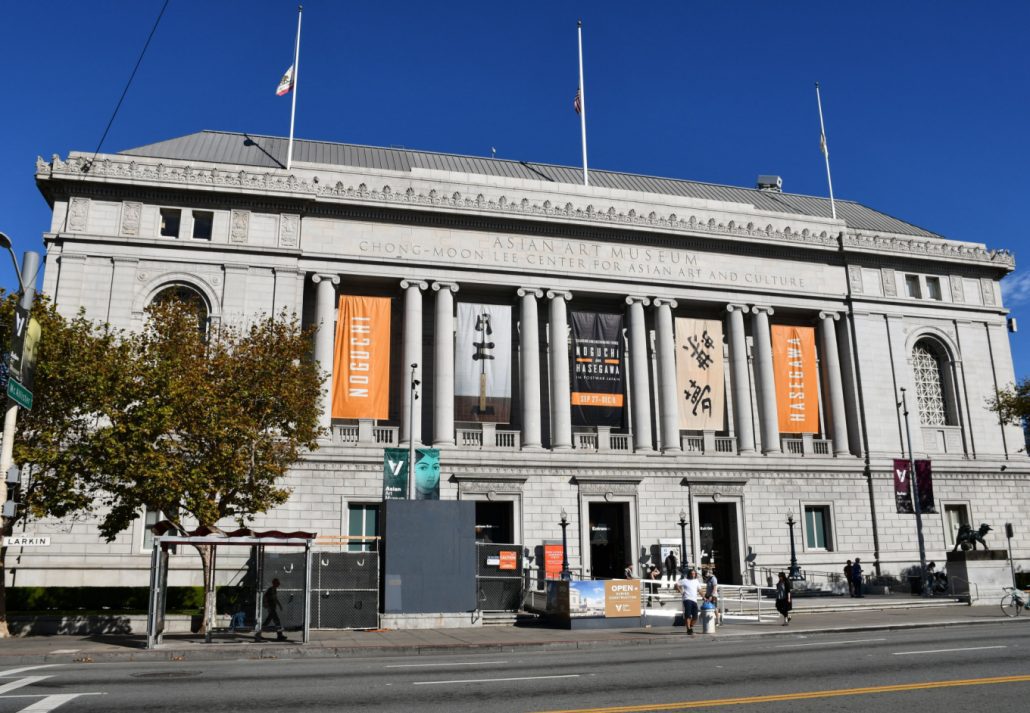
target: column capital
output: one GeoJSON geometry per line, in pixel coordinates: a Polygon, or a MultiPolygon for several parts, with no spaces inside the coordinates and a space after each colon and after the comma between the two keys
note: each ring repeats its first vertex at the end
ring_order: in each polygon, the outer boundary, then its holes
{"type": "Polygon", "coordinates": [[[650,299],[646,297],[642,296],[627,296],[625,299],[626,304],[631,305],[638,303],[644,306],[650,305],[650,299]]]}
{"type": "Polygon", "coordinates": [[[829,319],[837,322],[840,318],[840,313],[835,311],[819,311],[819,319],[823,320],[829,319]]]}
{"type": "Polygon", "coordinates": [[[545,292],[541,289],[536,287],[520,287],[517,291],[517,296],[521,297],[532,296],[538,299],[542,298],[545,292]]]}
{"type": "Polygon", "coordinates": [[[329,282],[333,285],[337,285],[341,282],[339,276],[334,274],[327,274],[317,273],[312,276],[312,281],[317,284],[323,281],[329,282]]]}
{"type": "Polygon", "coordinates": [[[731,303],[726,305],[725,309],[726,313],[739,312],[746,315],[750,311],[747,305],[731,303]]]}
{"type": "Polygon", "coordinates": [[[678,303],[675,299],[669,298],[658,297],[654,297],[651,301],[652,305],[656,307],[663,307],[667,306],[674,309],[678,307],[678,303]]]}
{"type": "Polygon", "coordinates": [[[433,291],[437,291],[448,290],[453,293],[456,293],[459,289],[458,283],[439,281],[433,283],[432,287],[433,291]]]}
{"type": "Polygon", "coordinates": [[[573,296],[571,292],[560,290],[547,290],[546,295],[548,299],[562,298],[567,301],[571,300],[573,296]]]}
{"type": "Polygon", "coordinates": [[[750,307],[753,314],[765,314],[771,317],[774,313],[774,309],[772,306],[764,305],[754,305],[750,307]]]}
{"type": "Polygon", "coordinates": [[[405,279],[400,282],[400,287],[406,290],[412,287],[414,287],[421,291],[427,290],[429,286],[426,281],[409,279],[405,279]]]}

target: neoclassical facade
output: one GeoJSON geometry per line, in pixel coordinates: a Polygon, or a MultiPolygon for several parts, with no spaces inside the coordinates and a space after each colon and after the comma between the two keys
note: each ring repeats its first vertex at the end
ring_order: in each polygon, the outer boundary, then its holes
{"type": "MultiPolygon", "coordinates": [[[[928,556],[941,560],[961,523],[1023,523],[1030,508],[1030,467],[1020,429],[1001,424],[985,402],[1014,378],[999,281],[1015,267],[1010,253],[947,239],[853,202],[839,201],[832,220],[828,200],[769,191],[596,171],[585,188],[578,170],[548,165],[304,141],[295,144],[293,170],[284,170],[285,139],[204,131],[116,154],[38,160],[36,181],[53,210],[43,287],[64,314],[85,313],[117,327],[139,328],[149,302],[169,295],[201,303],[209,320],[241,322],[285,310],[317,328],[312,352],[326,371],[333,372],[341,296],[389,299],[389,395],[384,418],[333,418],[331,381],[322,397],[326,442],[291,470],[291,501],[257,520],[255,526],[337,535],[374,533],[383,491],[383,448],[419,444],[440,449],[442,498],[475,500],[478,537],[523,545],[533,568],[543,567],[543,545],[561,540],[560,513],[569,517],[569,561],[583,577],[616,575],[678,546],[685,531],[690,560],[712,562],[725,582],[741,582],[766,568],[784,568],[790,554],[789,514],[794,515],[798,558],[806,570],[835,572],[856,556],[890,574],[918,563],[914,517],[895,512],[892,459],[907,456],[906,424],[898,402],[907,399],[914,455],[932,460],[935,513],[923,516],[928,556]],[[456,413],[455,338],[462,303],[510,307],[511,394],[511,413],[504,422],[462,420],[456,413]],[[620,354],[610,367],[624,375],[619,422],[593,425],[576,416],[578,348],[569,333],[576,312],[620,317],[620,354]],[[682,331],[683,319],[715,326],[708,356],[691,355],[721,368],[705,408],[716,415],[704,427],[684,429],[683,412],[704,395],[684,388],[676,366],[690,355],[682,331]],[[781,331],[814,337],[804,405],[798,403],[801,372],[777,359],[781,331]],[[785,410],[807,408],[804,430],[793,427],[785,410]]],[[[106,546],[89,522],[39,525],[55,544],[22,557],[18,584],[146,584],[149,539],[143,525],[157,514],[142,512],[138,527],[106,546]]],[[[1016,566],[1030,558],[1030,540],[1017,524],[1016,566]]]]}

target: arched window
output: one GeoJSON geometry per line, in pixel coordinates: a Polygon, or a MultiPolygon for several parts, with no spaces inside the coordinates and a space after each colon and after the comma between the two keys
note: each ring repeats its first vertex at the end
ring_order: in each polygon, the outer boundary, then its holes
{"type": "Polygon", "coordinates": [[[953,398],[951,392],[951,381],[945,369],[947,358],[943,348],[935,340],[921,339],[915,344],[912,354],[915,388],[921,424],[931,426],[954,425],[954,417],[953,398]]]}
{"type": "Polygon", "coordinates": [[[152,298],[152,304],[159,304],[176,301],[186,305],[196,313],[198,322],[198,330],[203,334],[207,333],[208,320],[209,314],[207,302],[201,293],[189,285],[179,284],[173,284],[162,289],[152,298]]]}

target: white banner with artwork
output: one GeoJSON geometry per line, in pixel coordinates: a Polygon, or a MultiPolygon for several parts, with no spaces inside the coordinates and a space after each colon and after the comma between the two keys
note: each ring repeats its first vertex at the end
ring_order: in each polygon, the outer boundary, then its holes
{"type": "Polygon", "coordinates": [[[511,339],[511,307],[506,305],[459,303],[455,355],[455,420],[459,422],[479,422],[510,423],[512,350],[511,339]]]}
{"type": "Polygon", "coordinates": [[[722,431],[725,427],[725,395],[723,349],[723,329],[721,321],[686,318],[677,318],[675,322],[676,340],[676,358],[679,425],[680,429],[722,431]]]}

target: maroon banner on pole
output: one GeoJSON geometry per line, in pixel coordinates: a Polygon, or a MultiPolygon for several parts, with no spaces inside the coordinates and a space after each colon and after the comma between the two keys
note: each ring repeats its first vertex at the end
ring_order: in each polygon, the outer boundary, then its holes
{"type": "MultiPolygon", "coordinates": [[[[893,475],[896,506],[896,512],[903,514],[915,514],[912,501],[910,462],[904,459],[894,459],[893,475]]],[[[936,514],[936,510],[933,492],[931,460],[915,460],[916,484],[919,495],[919,502],[921,514],[936,514]]]]}

